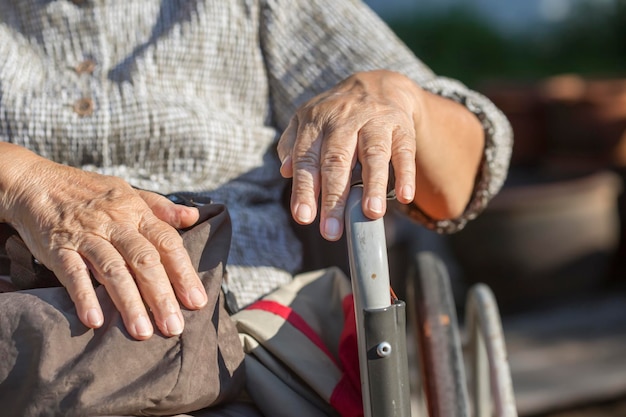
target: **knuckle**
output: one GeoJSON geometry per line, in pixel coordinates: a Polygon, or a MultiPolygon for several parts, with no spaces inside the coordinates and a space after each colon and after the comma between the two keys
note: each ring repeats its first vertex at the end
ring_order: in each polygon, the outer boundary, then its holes
{"type": "Polygon", "coordinates": [[[388,158],[390,153],[390,147],[387,141],[378,141],[377,142],[365,144],[362,146],[362,150],[361,154],[364,159],[371,159],[388,158]]]}
{"type": "Polygon", "coordinates": [[[86,289],[75,289],[75,290],[71,292],[71,298],[74,302],[76,304],[85,305],[91,302],[93,298],[93,292],[86,289]]]}
{"type": "Polygon", "coordinates": [[[396,138],[393,143],[393,148],[392,146],[393,153],[415,153],[416,147],[417,149],[417,144],[414,137],[409,136],[405,136],[400,138],[396,138]]]}
{"type": "Polygon", "coordinates": [[[351,152],[346,149],[337,148],[327,151],[324,155],[321,162],[322,167],[348,167],[352,164],[353,156],[351,152]]]}
{"type": "MultiPolygon", "coordinates": [[[[181,249],[183,245],[183,241],[181,236],[175,232],[165,231],[157,235],[156,239],[157,247],[163,251],[168,252],[172,252],[181,249]]],[[[158,253],[154,252],[153,254],[158,257],[158,253]]]]}
{"type": "Polygon", "coordinates": [[[313,121],[319,119],[325,112],[325,108],[324,103],[327,99],[326,95],[322,94],[312,98],[301,106],[296,113],[297,118],[302,121],[302,125],[313,124],[313,121]]]}
{"type": "Polygon", "coordinates": [[[313,193],[315,192],[315,188],[313,183],[309,181],[297,181],[299,182],[294,182],[293,192],[297,194],[297,195],[301,195],[313,193]]]}
{"type": "Polygon", "coordinates": [[[410,144],[400,144],[394,148],[393,153],[394,155],[399,156],[403,156],[412,157],[415,153],[415,146],[411,146],[410,144]]]}
{"type": "Polygon", "coordinates": [[[336,192],[330,191],[325,194],[323,199],[321,203],[323,210],[327,211],[340,211],[344,208],[345,204],[343,197],[343,194],[336,192]]]}
{"type": "Polygon", "coordinates": [[[130,260],[132,264],[141,269],[147,269],[152,268],[160,264],[160,257],[158,253],[154,250],[149,249],[145,249],[134,254],[130,260]]]}
{"type": "Polygon", "coordinates": [[[319,154],[310,148],[306,150],[295,155],[294,161],[294,165],[297,169],[316,168],[319,164],[319,154]]]}
{"type": "Polygon", "coordinates": [[[63,271],[63,275],[65,279],[69,283],[74,285],[82,280],[87,276],[89,276],[89,271],[87,267],[84,262],[75,262],[71,261],[73,262],[66,263],[62,265],[63,271]]]}
{"type": "Polygon", "coordinates": [[[102,278],[108,282],[117,281],[121,279],[125,276],[129,274],[128,268],[126,264],[121,260],[114,259],[106,261],[101,265],[101,270],[102,278]]]}
{"type": "Polygon", "coordinates": [[[374,176],[368,180],[367,185],[369,189],[378,190],[386,190],[387,186],[387,180],[381,176],[374,176]]]}
{"type": "Polygon", "coordinates": [[[414,136],[406,135],[407,136],[395,137],[393,145],[393,153],[405,152],[410,153],[415,153],[417,145],[416,141],[414,136]]]}

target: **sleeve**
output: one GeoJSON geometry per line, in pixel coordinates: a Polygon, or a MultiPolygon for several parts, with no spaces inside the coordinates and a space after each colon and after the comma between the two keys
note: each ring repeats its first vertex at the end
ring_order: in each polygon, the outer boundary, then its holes
{"type": "Polygon", "coordinates": [[[298,106],[356,72],[377,69],[386,69],[402,73],[411,78],[424,89],[461,103],[478,117],[484,129],[486,141],[481,169],[475,183],[474,194],[464,213],[457,218],[439,221],[430,219],[412,204],[411,216],[429,228],[440,232],[450,233],[462,229],[467,222],[478,215],[503,185],[508,170],[512,147],[512,131],[509,123],[501,111],[483,95],[468,88],[458,81],[438,76],[414,55],[376,14],[359,0],[264,0],[261,9],[260,38],[268,73],[274,121],[280,130],[284,129],[298,106]]]}

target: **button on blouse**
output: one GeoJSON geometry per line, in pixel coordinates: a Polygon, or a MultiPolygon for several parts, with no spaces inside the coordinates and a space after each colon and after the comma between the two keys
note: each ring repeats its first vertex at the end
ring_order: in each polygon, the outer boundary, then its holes
{"type": "Polygon", "coordinates": [[[74,103],[73,109],[80,117],[84,117],[92,115],[94,111],[94,103],[92,99],[88,98],[81,98],[74,103]]]}
{"type": "Polygon", "coordinates": [[[75,68],[76,73],[80,75],[81,74],[92,74],[94,71],[96,67],[96,62],[90,59],[87,59],[87,60],[80,62],[75,68]]]}

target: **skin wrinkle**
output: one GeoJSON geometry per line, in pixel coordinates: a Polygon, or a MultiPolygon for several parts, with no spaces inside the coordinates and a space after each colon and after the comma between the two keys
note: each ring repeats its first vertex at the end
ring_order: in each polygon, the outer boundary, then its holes
{"type": "MultiPolygon", "coordinates": [[[[318,167],[317,166],[320,155],[320,148],[323,136],[319,128],[313,123],[307,123],[302,126],[302,130],[297,125],[298,136],[308,138],[315,137],[308,146],[305,145],[295,148],[293,158],[293,177],[300,179],[294,185],[294,194],[298,195],[303,194],[310,194],[312,191],[316,196],[319,192],[319,185],[316,180],[318,167]]],[[[308,205],[315,211],[315,201],[307,201],[308,205]]]]}
{"type": "MultiPolygon", "coordinates": [[[[329,91],[312,99],[299,109],[279,142],[279,156],[285,161],[285,157],[280,154],[293,149],[293,170],[280,169],[284,176],[293,176],[292,210],[297,220],[301,204],[313,204],[321,192],[321,232],[328,240],[335,240],[340,236],[343,222],[342,215],[348,188],[352,162],[356,156],[363,166],[364,192],[363,202],[365,215],[376,219],[385,213],[389,162],[394,166],[396,194],[402,204],[419,200],[421,208],[435,219],[444,219],[460,215],[471,196],[472,184],[457,179],[468,167],[477,170],[481,155],[472,155],[478,162],[473,166],[459,166],[456,162],[467,165],[463,151],[452,151],[452,162],[443,168],[438,167],[448,158],[448,153],[441,153],[451,142],[447,116],[461,106],[434,99],[435,96],[422,90],[408,78],[389,71],[381,70],[354,74],[329,91]],[[329,235],[324,232],[335,227],[323,224],[328,220],[340,225],[339,235],[329,235]],[[317,128],[322,141],[321,145],[310,139],[317,128]],[[436,113],[443,104],[445,118],[436,113]],[[344,140],[338,136],[353,137],[356,141],[344,140]],[[303,166],[309,175],[304,175],[298,168],[303,166]],[[422,189],[416,191],[415,184],[418,180],[422,189]],[[311,182],[315,185],[302,186],[301,182],[311,182]],[[411,162],[406,156],[414,157],[411,162]]],[[[471,134],[479,138],[482,130],[476,118],[468,112],[461,112],[467,114],[459,120],[472,126],[471,134]]]]}
{"type": "Polygon", "coordinates": [[[177,252],[181,246],[183,241],[181,236],[176,233],[172,233],[168,231],[162,231],[153,237],[153,241],[157,247],[162,249],[165,252],[177,252]]]}
{"type": "Polygon", "coordinates": [[[125,258],[128,264],[132,265],[134,269],[140,269],[144,271],[144,274],[149,275],[150,271],[157,268],[161,268],[161,258],[158,252],[150,248],[141,248],[140,250],[132,251],[125,258]]]}
{"type": "MultiPolygon", "coordinates": [[[[80,278],[86,274],[89,275],[91,271],[91,265],[87,262],[86,262],[82,256],[78,257],[73,257],[72,255],[73,251],[68,249],[60,248],[59,251],[59,258],[63,260],[62,262],[65,266],[66,276],[66,286],[79,287],[80,278]],[[72,258],[77,260],[73,262],[72,258]]],[[[71,298],[81,301],[86,301],[88,298],[88,292],[79,290],[73,293],[75,295],[71,298]]]]}
{"type": "MultiPolygon", "coordinates": [[[[330,212],[343,211],[345,207],[345,200],[348,190],[350,175],[350,168],[354,159],[354,151],[351,149],[336,149],[333,151],[327,151],[323,152],[324,156],[320,164],[320,172],[326,184],[330,183],[343,184],[343,187],[337,189],[337,192],[329,191],[327,186],[323,188],[322,203],[322,207],[330,212]]],[[[346,141],[353,142],[356,147],[356,141],[346,141]]],[[[322,144],[324,148],[326,143],[322,144]]]]}
{"type": "MultiPolygon", "coordinates": [[[[119,178],[91,173],[43,160],[25,150],[27,156],[36,161],[34,174],[40,180],[34,183],[36,188],[28,188],[10,208],[27,207],[33,216],[34,223],[18,224],[18,230],[35,256],[53,271],[68,290],[77,307],[78,315],[85,324],[94,327],[101,325],[101,320],[89,312],[101,312],[91,282],[90,273],[105,286],[122,314],[127,328],[138,339],[149,337],[152,331],[144,326],[140,334],[135,321],[147,317],[142,298],[152,308],[158,327],[167,335],[178,334],[183,321],[175,295],[189,308],[202,307],[192,304],[186,286],[204,289],[188,258],[183,255],[182,239],[176,230],[153,214],[147,201],[142,200],[139,193],[119,178]],[[168,272],[180,273],[179,281],[173,287],[168,278],[168,272]],[[32,231],[40,231],[36,239],[32,231]],[[66,251],[62,257],[58,252],[62,250],[66,251]]],[[[161,206],[166,199],[159,196],[150,199],[161,206]]],[[[196,219],[196,210],[188,219],[196,219]]]]}

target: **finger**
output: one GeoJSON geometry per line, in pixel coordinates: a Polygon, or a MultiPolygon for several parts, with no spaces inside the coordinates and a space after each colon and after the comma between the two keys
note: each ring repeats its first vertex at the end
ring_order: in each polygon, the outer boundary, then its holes
{"type": "Polygon", "coordinates": [[[356,162],[357,130],[346,125],[344,128],[329,130],[322,146],[321,173],[321,191],[320,232],[327,240],[334,241],[339,239],[343,232],[344,214],[349,188],[352,169],[356,162]]]}
{"type": "Polygon", "coordinates": [[[319,194],[320,186],[320,158],[322,134],[321,129],[313,123],[307,123],[300,126],[297,139],[294,145],[292,157],[293,159],[293,178],[291,204],[291,210],[295,221],[301,224],[310,224],[315,218],[317,211],[317,198],[319,194]]]}
{"type": "MultiPolygon", "coordinates": [[[[184,327],[184,321],[172,285],[161,260],[161,254],[153,244],[141,234],[129,231],[125,233],[117,233],[111,238],[111,242],[123,257],[133,275],[142,297],[150,308],[157,326],[165,336],[172,336],[181,334],[184,327]]],[[[179,235],[174,231],[174,235],[180,239],[179,235]]],[[[182,246],[182,242],[177,242],[182,246]]]]}
{"type": "Polygon", "coordinates": [[[111,243],[99,238],[95,238],[82,244],[80,248],[81,254],[90,264],[95,277],[106,289],[117,309],[120,313],[129,334],[136,339],[143,340],[153,336],[153,327],[146,310],[140,293],[124,259],[111,243]]]}
{"type": "Polygon", "coordinates": [[[278,143],[277,148],[278,155],[281,162],[281,166],[280,170],[281,174],[284,178],[291,178],[293,175],[293,164],[292,151],[296,140],[298,127],[298,120],[296,115],[290,120],[289,124],[281,136],[278,143]]]}
{"type": "Polygon", "coordinates": [[[362,176],[364,188],[363,197],[362,201],[364,214],[371,219],[376,219],[382,217],[386,210],[386,199],[389,169],[389,165],[391,158],[391,132],[374,122],[369,122],[361,128],[359,135],[358,156],[362,166],[362,176]]]}
{"type": "Polygon", "coordinates": [[[65,249],[60,249],[59,254],[58,262],[50,267],[66,289],[76,308],[77,314],[82,323],[91,328],[100,328],[104,322],[104,317],[93,286],[89,269],[82,257],[76,251],[65,249]]]}
{"type": "Polygon", "coordinates": [[[140,231],[153,246],[160,256],[160,262],[168,276],[170,284],[173,288],[176,294],[185,306],[191,309],[199,309],[204,307],[208,301],[208,298],[204,286],[191,262],[188,252],[184,247],[181,236],[174,230],[158,223],[157,219],[152,220],[148,219],[140,226],[140,231]]]}
{"type": "Polygon", "coordinates": [[[146,203],[157,218],[165,222],[171,226],[178,229],[186,228],[191,226],[197,222],[199,218],[199,213],[197,208],[193,207],[189,207],[179,204],[175,204],[164,196],[151,192],[143,190],[137,190],[137,192],[146,203]]]}
{"type": "Polygon", "coordinates": [[[414,132],[399,128],[393,132],[391,162],[392,162],[395,179],[395,188],[396,196],[399,202],[404,204],[408,204],[412,202],[415,196],[416,162],[416,142],[414,132]]]}

